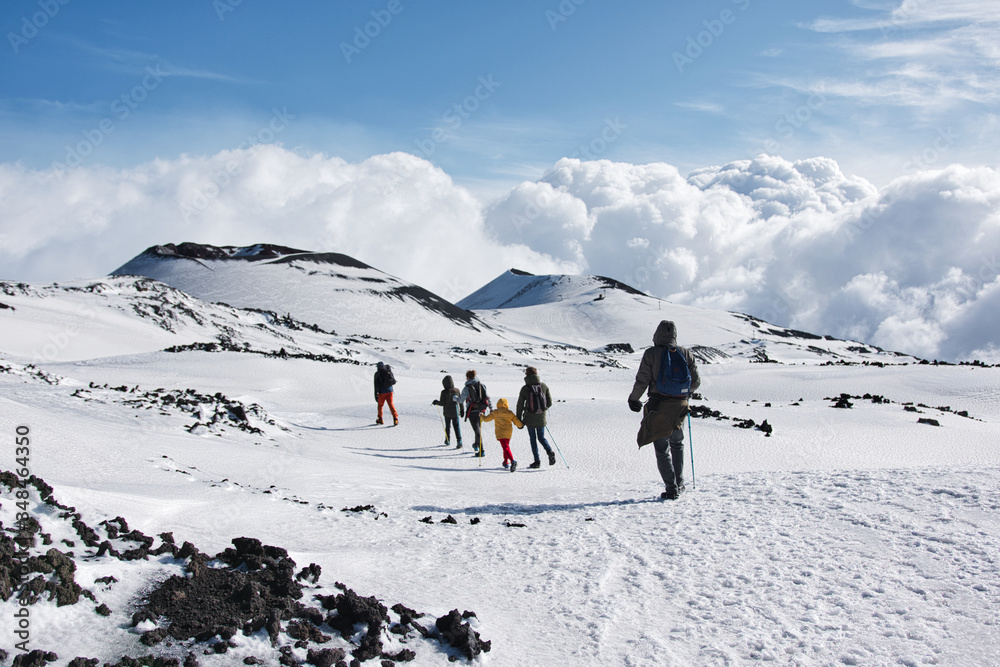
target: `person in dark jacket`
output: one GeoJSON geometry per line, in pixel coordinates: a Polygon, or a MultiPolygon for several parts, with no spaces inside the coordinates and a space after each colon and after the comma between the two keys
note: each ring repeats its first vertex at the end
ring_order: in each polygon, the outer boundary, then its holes
{"type": "Polygon", "coordinates": [[[466,405],[466,417],[469,421],[474,433],[475,438],[473,448],[475,454],[483,456],[483,445],[481,433],[481,414],[493,408],[485,386],[478,380],[476,370],[469,370],[466,374],[466,383],[460,395],[460,402],[466,405]]]}
{"type": "Polygon", "coordinates": [[[450,445],[450,430],[453,425],[457,442],[456,449],[462,449],[462,437],[460,429],[460,418],[464,418],[464,406],[460,400],[461,391],[455,388],[453,378],[449,375],[443,378],[442,383],[444,387],[438,400],[434,400],[431,404],[442,406],[445,423],[445,445],[450,445]]]}
{"type": "Polygon", "coordinates": [[[548,386],[541,382],[536,367],[528,366],[525,372],[524,384],[521,389],[516,403],[516,416],[527,428],[534,461],[528,468],[540,468],[540,459],[538,449],[539,441],[547,453],[549,465],[554,465],[556,461],[555,455],[544,435],[547,411],[552,404],[552,399],[548,386]],[[536,413],[529,410],[529,397],[533,393],[536,398],[536,413]]]}
{"type": "Polygon", "coordinates": [[[695,358],[687,348],[677,346],[677,329],[672,321],[663,320],[659,324],[653,337],[654,346],[645,350],[637,372],[634,385],[628,399],[629,408],[635,412],[644,411],[644,416],[637,439],[640,448],[651,441],[654,445],[658,470],[666,488],[660,497],[664,499],[676,499],[684,489],[683,474],[683,418],[687,414],[689,395],[701,386],[695,358]],[[660,370],[663,355],[668,352],[682,355],[690,374],[690,388],[684,393],[676,395],[664,395],[657,390],[657,376],[660,370]],[[644,407],[640,400],[644,391],[649,399],[644,407]]]}
{"type": "Polygon", "coordinates": [[[377,417],[376,424],[383,424],[383,407],[387,402],[390,412],[393,417],[393,425],[399,425],[398,414],[394,406],[393,399],[393,386],[395,383],[395,379],[389,366],[380,361],[377,364],[377,369],[374,376],[374,387],[375,399],[377,403],[377,417]]]}

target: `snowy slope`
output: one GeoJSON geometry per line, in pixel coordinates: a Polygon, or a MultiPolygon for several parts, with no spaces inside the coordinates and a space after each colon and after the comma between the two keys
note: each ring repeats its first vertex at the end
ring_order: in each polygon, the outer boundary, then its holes
{"type": "Polygon", "coordinates": [[[729,357],[786,362],[820,362],[831,361],[903,363],[916,361],[911,357],[887,352],[872,346],[775,326],[750,316],[674,304],[645,294],[621,282],[599,276],[535,275],[511,269],[456,304],[470,310],[492,324],[532,338],[555,340],[592,349],[615,343],[627,343],[637,350],[649,345],[659,320],[670,319],[678,324],[679,344],[695,347],[696,352],[704,361],[720,362],[729,357]]]}
{"type": "Polygon", "coordinates": [[[206,301],[227,303],[232,306],[268,309],[345,334],[358,334],[397,339],[476,341],[496,340],[496,335],[474,316],[421,287],[408,283],[345,255],[333,253],[313,253],[267,244],[238,248],[184,243],[153,246],[114,271],[113,275],[141,275],[156,279],[206,301]]]}
{"type": "MultiPolygon", "coordinates": [[[[639,356],[662,312],[651,298],[565,278],[559,300],[496,310],[504,338],[471,346],[459,324],[453,340],[381,339],[283,326],[274,315],[214,305],[149,280],[121,277],[63,286],[5,286],[0,313],[0,430],[10,445],[0,450],[0,470],[28,469],[53,487],[53,495],[92,527],[120,516],[134,529],[216,554],[244,535],[287,549],[299,569],[315,562],[323,575],[306,586],[303,602],[337,592],[336,581],[388,605],[399,602],[437,618],[453,609],[475,611],[472,627],[493,645],[473,662],[488,665],[741,665],[762,662],[802,665],[1000,665],[996,628],[1000,598],[1000,368],[924,365],[874,352],[832,366],[807,351],[814,339],[765,338],[756,326],[731,314],[677,309],[682,341],[716,345],[733,353],[702,366],[705,417],[692,420],[694,471],[688,455],[689,491],[674,503],[662,503],[652,450],[635,448],[636,416],[624,406],[639,356]],[[500,468],[499,446],[487,424],[484,460],[470,456],[468,423],[464,450],[444,445],[436,399],[444,376],[476,367],[494,399],[517,397],[525,363],[537,364],[556,401],[549,415],[549,436],[559,449],[558,465],[526,470],[531,457],[525,432],[516,431],[510,444],[522,467],[513,475],[500,468]],[[400,427],[373,427],[372,361],[386,358],[396,366],[400,427]],[[789,340],[787,360],[811,363],[753,363],[740,342],[745,324],[772,357],[789,340]],[[221,334],[237,343],[227,350],[163,352],[168,345],[218,341],[221,334]],[[610,342],[632,342],[633,354],[587,352],[610,342]],[[12,446],[20,426],[32,434],[27,457],[12,446]],[[246,341],[254,350],[302,350],[286,357],[238,351],[246,341]],[[352,355],[360,364],[323,361],[321,353],[352,355]],[[899,362],[883,366],[855,362],[867,359],[899,362]],[[771,424],[771,435],[746,424],[771,424]]],[[[265,632],[233,635],[224,655],[210,642],[139,643],[156,622],[132,627],[132,615],[161,580],[184,573],[189,561],[166,553],[125,563],[87,544],[32,490],[26,508],[52,540],[30,548],[39,557],[54,549],[74,554],[77,583],[97,598],[62,607],[45,598],[31,606],[31,648],[58,652],[57,667],[79,655],[111,662],[123,655],[194,655],[203,667],[243,664],[246,657],[277,665],[282,647],[299,662],[321,647],[355,648],[324,624],[331,642],[295,647],[287,617],[276,647],[265,632]]],[[[414,666],[447,664],[456,651],[413,633],[384,636],[386,651],[414,650],[414,666]]],[[[1,604],[0,649],[13,655],[15,601],[1,604]]],[[[18,510],[14,494],[0,483],[0,520],[8,534],[18,510]]],[[[102,529],[98,533],[120,551],[131,545],[102,529]]]]}
{"type": "Polygon", "coordinates": [[[269,311],[234,308],[205,302],[155,280],[128,276],[50,285],[0,282],[0,294],[8,307],[0,311],[0,329],[3,333],[2,353],[33,361],[80,360],[157,351],[172,347],[213,344],[219,349],[227,348],[259,353],[284,352],[295,355],[332,355],[345,359],[355,358],[367,361],[372,358],[364,341],[348,342],[312,324],[269,311]]]}

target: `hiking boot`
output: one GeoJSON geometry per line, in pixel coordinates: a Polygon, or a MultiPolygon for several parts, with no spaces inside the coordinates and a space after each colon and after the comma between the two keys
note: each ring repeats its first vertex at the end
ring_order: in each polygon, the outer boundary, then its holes
{"type": "Polygon", "coordinates": [[[505,470],[509,469],[509,464],[506,462],[505,461],[502,465],[505,470]]]}
{"type": "Polygon", "coordinates": [[[515,472],[517,467],[517,463],[516,461],[512,461],[510,465],[510,471],[511,473],[515,472]]]}
{"type": "Polygon", "coordinates": [[[527,466],[531,469],[536,469],[540,468],[540,461],[537,461],[537,460],[527,466]]]}
{"type": "Polygon", "coordinates": [[[674,500],[678,498],[678,492],[676,488],[668,489],[661,493],[660,498],[662,500],[674,500]]]}
{"type": "Polygon", "coordinates": [[[679,483],[676,488],[676,491],[678,496],[686,491],[686,487],[683,483],[679,483]]]}
{"type": "Polygon", "coordinates": [[[377,425],[381,425],[383,424],[383,420],[380,418],[375,421],[376,426],[377,425]]]}
{"type": "Polygon", "coordinates": [[[450,445],[450,439],[446,438],[444,442],[444,444],[445,446],[450,445]]]}
{"type": "Polygon", "coordinates": [[[556,457],[554,452],[550,451],[548,453],[547,451],[548,457],[548,462],[550,466],[555,465],[556,461],[556,457]]]}
{"type": "Polygon", "coordinates": [[[462,443],[460,441],[456,446],[455,448],[458,449],[462,449],[463,447],[462,443]]]}
{"type": "Polygon", "coordinates": [[[398,426],[399,422],[398,418],[394,418],[393,422],[393,426],[398,426]]]}

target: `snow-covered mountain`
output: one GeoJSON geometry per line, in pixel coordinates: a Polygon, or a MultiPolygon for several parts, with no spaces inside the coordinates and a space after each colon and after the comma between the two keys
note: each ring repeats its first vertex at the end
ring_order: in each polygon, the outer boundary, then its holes
{"type": "Polygon", "coordinates": [[[762,361],[797,362],[845,361],[850,362],[913,363],[913,357],[884,351],[873,346],[776,326],[747,315],[674,304],[649,295],[616,280],[599,276],[535,275],[512,268],[456,304],[461,308],[471,310],[484,320],[515,335],[544,340],[555,340],[588,348],[596,348],[612,343],[627,343],[637,351],[651,344],[651,337],[659,320],[668,319],[677,322],[680,344],[690,346],[704,362],[718,362],[733,357],[762,361]]]}
{"type": "Polygon", "coordinates": [[[152,279],[127,275],[49,285],[0,282],[0,294],[5,302],[3,353],[32,361],[73,361],[153,352],[170,348],[190,348],[258,353],[283,353],[294,356],[325,355],[344,360],[371,360],[367,341],[347,340],[310,322],[303,322],[287,315],[256,308],[239,308],[207,302],[152,279]]]}
{"type": "Polygon", "coordinates": [[[480,341],[495,340],[497,336],[474,315],[421,287],[399,279],[348,256],[335,253],[315,253],[275,245],[261,244],[245,247],[220,247],[191,243],[152,246],[114,271],[111,275],[138,275],[153,278],[208,302],[220,302],[234,306],[267,309],[346,334],[358,334],[397,339],[480,341]]]}
{"type": "Polygon", "coordinates": [[[0,284],[0,430],[9,441],[0,451],[0,620],[0,665],[29,649],[32,665],[135,665],[335,664],[339,661],[505,665],[929,664],[1000,664],[993,632],[1000,609],[997,510],[1000,500],[1000,368],[928,364],[855,344],[782,329],[742,315],[677,307],[600,277],[505,274],[457,306],[470,320],[392,291],[395,280],[341,256],[327,264],[272,245],[244,249],[189,245],[182,258],[154,253],[121,272],[155,271],[203,291],[201,297],[147,277],[124,275],[58,285],[0,284]],[[700,346],[702,394],[685,435],[687,493],[665,505],[652,451],[635,447],[638,417],[625,406],[639,357],[659,319],[676,320],[683,344],[700,346]],[[546,433],[558,452],[557,465],[531,469],[526,433],[515,430],[510,446],[521,464],[515,475],[502,468],[494,430],[485,424],[485,457],[470,456],[470,425],[462,422],[465,448],[445,445],[437,399],[445,376],[476,369],[494,399],[516,399],[527,363],[538,367],[554,398],[546,433]],[[394,364],[399,427],[376,426],[371,376],[376,359],[394,364]],[[330,300],[346,303],[350,317],[322,320],[330,300]],[[28,630],[13,622],[25,594],[28,630]],[[365,309],[382,314],[372,330],[363,330],[365,309]],[[427,328],[406,328],[407,318],[425,318],[427,328]]]}

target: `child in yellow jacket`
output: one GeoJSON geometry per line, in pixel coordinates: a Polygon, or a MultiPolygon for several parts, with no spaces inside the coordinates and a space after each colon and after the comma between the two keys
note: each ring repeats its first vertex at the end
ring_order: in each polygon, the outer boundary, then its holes
{"type": "Polygon", "coordinates": [[[502,398],[498,400],[496,409],[482,417],[482,421],[495,421],[495,434],[502,448],[504,457],[503,464],[504,468],[509,468],[511,472],[515,472],[517,464],[512,455],[509,446],[509,442],[513,432],[512,426],[516,425],[519,429],[523,428],[523,424],[509,408],[507,400],[502,398]]]}

